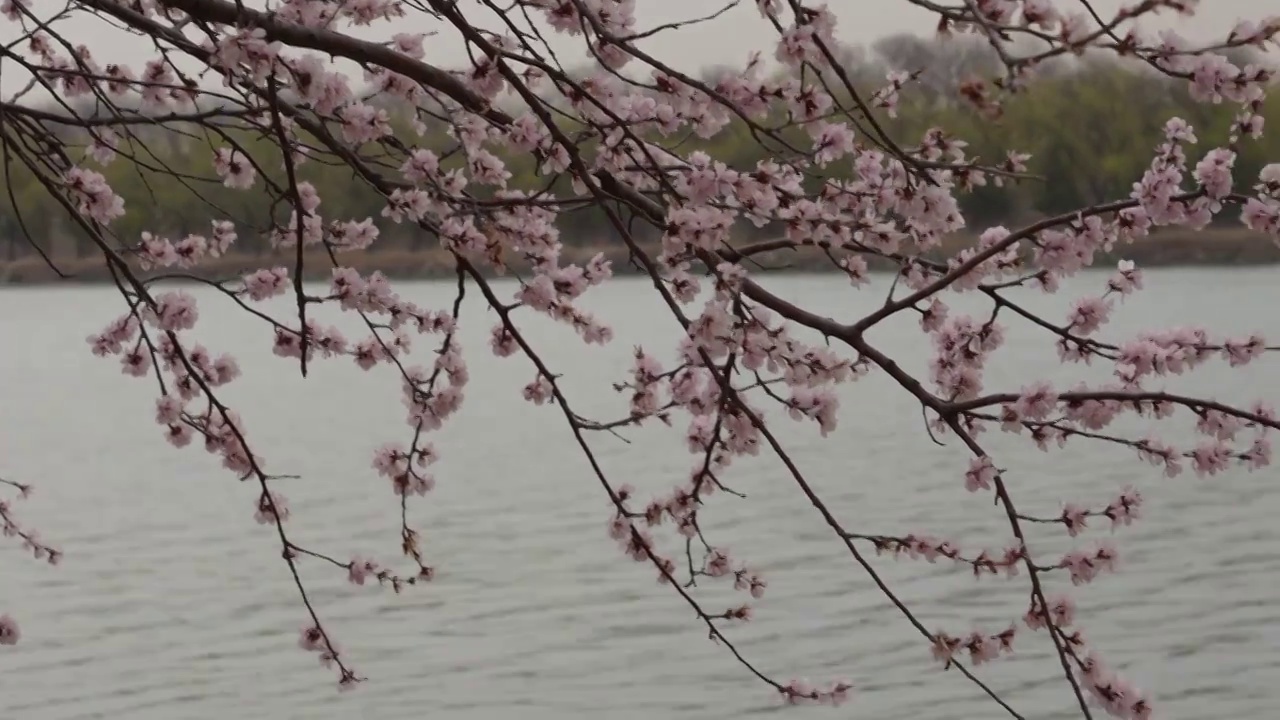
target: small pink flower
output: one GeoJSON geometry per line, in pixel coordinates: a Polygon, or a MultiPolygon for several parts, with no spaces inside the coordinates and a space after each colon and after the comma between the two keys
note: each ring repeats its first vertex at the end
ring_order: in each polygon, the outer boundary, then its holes
{"type": "Polygon", "coordinates": [[[931,647],[931,652],[934,659],[949,666],[953,660],[954,654],[962,645],[962,641],[956,638],[953,638],[943,632],[938,632],[933,641],[931,647]]]}
{"type": "Polygon", "coordinates": [[[214,162],[215,171],[227,187],[245,189],[252,187],[256,179],[256,168],[240,151],[228,148],[220,148],[215,151],[214,162]]]}
{"type": "Polygon", "coordinates": [[[782,688],[783,693],[790,704],[799,704],[810,701],[815,700],[817,696],[817,692],[810,682],[804,679],[793,680],[782,688]]]}
{"type": "Polygon", "coordinates": [[[152,366],[152,359],[150,353],[142,347],[138,347],[125,352],[121,357],[122,372],[133,377],[143,377],[149,372],[152,366]]]}
{"type": "Polygon", "coordinates": [[[628,539],[632,531],[632,526],[629,519],[620,515],[616,515],[609,520],[608,527],[608,533],[611,538],[620,542],[628,539]]]}
{"type": "Polygon", "coordinates": [[[1141,271],[1137,269],[1131,260],[1121,260],[1118,264],[1116,273],[1108,282],[1108,289],[1122,295],[1127,295],[1136,290],[1142,289],[1142,276],[1141,271]]]}
{"type": "Polygon", "coordinates": [[[720,577],[729,574],[730,570],[730,559],[726,551],[714,548],[708,551],[704,566],[704,572],[711,577],[720,577]]]}
{"type": "Polygon", "coordinates": [[[540,406],[546,403],[553,397],[554,389],[551,382],[543,375],[540,374],[536,380],[525,386],[522,392],[524,399],[540,406]]]}
{"type": "Polygon", "coordinates": [[[168,442],[175,447],[179,448],[186,447],[192,441],[194,433],[190,427],[182,423],[174,423],[168,425],[165,429],[165,437],[168,442]]]}
{"type": "Polygon", "coordinates": [[[1000,646],[978,632],[973,632],[963,646],[968,651],[971,663],[976,666],[998,658],[1000,646]]]}
{"type": "Polygon", "coordinates": [[[1068,319],[1068,326],[1076,335],[1087,336],[1093,333],[1108,320],[1111,309],[1111,303],[1103,298],[1087,297],[1076,300],[1068,319]]]}
{"type": "Polygon", "coordinates": [[[283,266],[270,269],[262,269],[243,277],[244,291],[252,300],[261,301],[282,294],[288,288],[289,278],[289,270],[283,266]]]}
{"type": "Polygon", "coordinates": [[[1132,488],[1126,488],[1117,498],[1110,503],[1104,513],[1112,519],[1113,528],[1122,525],[1129,525],[1141,516],[1141,509],[1143,502],[1143,497],[1138,491],[1132,488]]]}
{"type": "Polygon", "coordinates": [[[255,519],[259,524],[272,525],[285,522],[290,517],[290,510],[284,497],[272,491],[267,491],[261,494],[256,505],[255,519]]]}
{"type": "Polygon", "coordinates": [[[1087,525],[1087,518],[1088,514],[1085,509],[1077,505],[1068,503],[1064,508],[1060,517],[1061,521],[1066,527],[1069,535],[1073,537],[1077,536],[1087,525]]]}
{"type": "Polygon", "coordinates": [[[170,291],[157,296],[154,314],[155,323],[163,330],[173,332],[193,328],[198,318],[195,298],[185,291],[170,291]]]}
{"type": "Polygon", "coordinates": [[[1230,446],[1221,441],[1210,441],[1198,445],[1191,453],[1191,458],[1196,474],[1201,477],[1213,476],[1228,469],[1232,454],[1230,446]]]}
{"type": "Polygon", "coordinates": [[[1014,409],[1020,417],[1030,420],[1043,420],[1051,414],[1057,404],[1058,396],[1049,383],[1045,382],[1039,382],[1022,388],[1020,396],[1014,405],[1014,409]]]}
{"type": "Polygon", "coordinates": [[[997,477],[997,471],[989,457],[984,455],[971,460],[969,469],[965,474],[965,488],[971,492],[976,492],[980,489],[992,490],[992,483],[997,477]]]}
{"type": "Polygon", "coordinates": [[[299,647],[304,650],[311,652],[321,652],[324,648],[324,638],[323,634],[318,627],[312,626],[302,628],[299,638],[299,647]]]}
{"type": "Polygon", "coordinates": [[[0,645],[16,645],[21,637],[20,629],[16,621],[9,614],[0,614],[0,645]]]}
{"type": "Polygon", "coordinates": [[[348,579],[353,584],[360,585],[364,585],[366,578],[371,575],[377,575],[380,569],[378,565],[375,561],[365,559],[359,556],[354,556],[348,566],[348,579]]]}

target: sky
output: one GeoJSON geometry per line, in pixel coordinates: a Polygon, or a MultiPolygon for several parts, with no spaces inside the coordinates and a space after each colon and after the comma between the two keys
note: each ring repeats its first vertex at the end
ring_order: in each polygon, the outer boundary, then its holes
{"type": "MultiPolygon", "coordinates": [[[[647,52],[680,70],[693,71],[712,64],[741,65],[751,51],[762,50],[771,57],[777,32],[760,17],[753,0],[738,0],[738,5],[709,23],[658,34],[640,45],[647,52]]],[[[839,17],[839,39],[846,43],[868,45],[883,36],[900,33],[932,35],[935,22],[929,13],[903,0],[826,0],[839,17]]],[[[1202,0],[1198,14],[1189,21],[1171,12],[1150,27],[1173,27],[1186,36],[1200,41],[1224,35],[1242,18],[1259,19],[1269,14],[1280,14],[1280,0],[1202,0]]],[[[82,15],[57,26],[70,42],[87,44],[101,63],[126,63],[137,68],[154,54],[144,42],[107,27],[101,20],[82,15]]],[[[646,28],[708,14],[724,6],[728,0],[637,0],[639,27],[646,28]]],[[[447,67],[460,65],[467,58],[455,33],[446,32],[427,40],[427,61],[447,67]]],[[[431,19],[412,16],[361,34],[369,39],[384,39],[394,32],[428,32],[437,28],[431,19]]],[[[567,66],[588,60],[580,39],[565,39],[553,45],[567,66]]],[[[0,59],[0,89],[6,96],[26,82],[11,62],[0,59]]],[[[19,34],[16,24],[0,16],[0,43],[10,43],[19,34]]],[[[1094,7],[1105,17],[1115,12],[1123,0],[1093,0],[1094,7]]],[[[62,7],[63,3],[50,0],[32,0],[33,8],[62,7]]],[[[1079,0],[1057,0],[1057,5],[1064,10],[1080,6],[1079,0]]],[[[461,0],[464,10],[478,6],[473,0],[461,0]]],[[[262,8],[263,0],[245,3],[262,8]]]]}

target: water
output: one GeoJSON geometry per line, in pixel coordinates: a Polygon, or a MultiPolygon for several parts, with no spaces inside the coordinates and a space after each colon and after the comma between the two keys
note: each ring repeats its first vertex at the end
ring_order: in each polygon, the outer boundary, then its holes
{"type": "MultiPolygon", "coordinates": [[[[120,376],[114,362],[93,358],[82,340],[116,315],[122,301],[107,287],[0,291],[0,472],[38,486],[19,516],[67,551],[66,563],[54,569],[25,559],[13,540],[0,541],[0,607],[22,620],[24,642],[0,652],[0,719],[128,718],[132,720],[396,718],[428,713],[453,718],[727,718],[782,711],[776,697],[713,643],[672,590],[656,584],[654,570],[625,560],[604,533],[609,504],[554,407],[534,407],[518,397],[534,372],[526,359],[494,359],[485,345],[494,318],[471,292],[462,312],[472,379],[465,408],[435,440],[442,456],[437,491],[409,508],[440,574],[435,582],[397,596],[385,589],[349,586],[342,574],[311,561],[302,567],[321,615],[367,683],[354,693],[337,693],[330,674],[294,644],[305,619],[272,531],[253,522],[254,489],[236,482],[199,448],[170,449],[153,423],[154,382],[120,376]]],[[[1154,694],[1162,718],[1271,718],[1280,663],[1280,605],[1274,601],[1280,566],[1280,492],[1274,471],[1169,480],[1122,448],[1077,444],[1045,456],[1024,442],[992,432],[982,438],[1005,468],[1021,512],[1054,515],[1064,499],[1101,505],[1130,482],[1146,494],[1145,520],[1117,533],[1123,571],[1075,591],[1086,636],[1108,662],[1154,694]]],[[[749,499],[717,495],[702,515],[711,539],[762,570],[771,585],[754,621],[729,635],[757,667],[781,680],[850,678],[858,687],[852,704],[835,715],[919,720],[1000,717],[1002,711],[963,678],[932,663],[926,643],[857,569],[775,459],[736,466],[730,484],[749,499]]],[[[386,441],[408,441],[395,377],[387,370],[364,373],[344,362],[317,362],[304,382],[294,363],[269,355],[270,331],[204,291],[198,337],[210,350],[235,352],[246,372],[222,397],[242,413],[255,448],[273,472],[301,475],[280,484],[295,512],[288,528],[298,542],[344,560],[355,553],[396,561],[399,507],[387,484],[368,469],[372,450],[386,441]]],[[[872,376],[846,389],[839,431],[822,441],[813,425],[779,421],[780,435],[806,475],[848,528],[867,533],[934,532],[970,548],[1002,548],[1010,535],[998,509],[963,490],[964,453],[923,439],[918,406],[883,377],[872,376]]],[[[642,281],[620,281],[594,292],[590,308],[618,331],[609,347],[582,347],[567,329],[535,321],[529,335],[566,382],[577,411],[598,420],[621,416],[626,400],[606,389],[623,376],[632,345],[642,343],[666,357],[675,329],[642,281]]],[[[1279,296],[1272,269],[1151,271],[1147,290],[1127,303],[1108,332],[1202,321],[1234,334],[1257,330],[1280,338],[1279,296]]],[[[963,569],[881,557],[875,566],[928,627],[960,634],[976,624],[996,632],[1026,610],[1025,578],[976,580],[963,569]]],[[[1069,717],[1074,703],[1043,635],[1023,633],[1015,657],[979,669],[980,676],[1028,718],[1069,717]]],[[[632,482],[645,494],[669,491],[693,463],[680,441],[677,428],[590,438],[614,483],[632,482]]],[[[1105,370],[1058,366],[1046,337],[1009,317],[1010,341],[989,372],[989,385],[1008,389],[1033,379],[1102,378],[1105,370]]],[[[1169,387],[1231,400],[1280,399],[1280,365],[1272,359],[1236,372],[1216,362],[1169,387]]],[[[853,292],[837,277],[772,277],[777,291],[841,318],[852,318],[879,303],[885,286],[853,292]]],[[[871,339],[914,372],[923,371],[925,344],[912,319],[880,328],[871,339]]],[[[427,307],[451,303],[453,284],[424,283],[400,289],[427,307]]],[[[705,582],[700,595],[712,611],[735,604],[742,596],[705,582]]],[[[1036,528],[1032,549],[1046,556],[1067,546],[1057,532],[1036,528]]],[[[1062,318],[1065,295],[1027,301],[1062,318]]],[[[1079,277],[1068,290],[1100,289],[1105,275],[1079,277]]],[[[1190,421],[1182,416],[1168,437],[1185,439],[1190,421]]],[[[1082,542],[1110,535],[1097,521],[1082,542]]]]}

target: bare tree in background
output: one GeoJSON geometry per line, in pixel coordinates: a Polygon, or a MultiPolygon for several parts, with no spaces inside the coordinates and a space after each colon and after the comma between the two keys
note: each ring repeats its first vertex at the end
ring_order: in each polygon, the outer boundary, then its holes
{"type": "MultiPolygon", "coordinates": [[[[771,677],[733,645],[734,624],[769,617],[764,576],[701,529],[704,514],[734,512],[733,463],[742,456],[771,453],[858,574],[864,572],[920,637],[921,652],[971,680],[1010,716],[1024,718],[976,669],[1023,642],[1049,645],[1077,712],[1143,720],[1152,714],[1152,701],[1098,658],[1077,627],[1070,589],[1113,571],[1118,551],[1108,542],[1080,546],[1061,557],[1031,552],[1033,533],[1082,533],[1091,519],[1125,526],[1138,517],[1143,496],[1129,487],[1104,498],[1066,496],[1065,510],[1020,505],[979,431],[1013,432],[1042,447],[1116,443],[1165,476],[1268,466],[1277,416],[1265,402],[1242,408],[1165,389],[1163,384],[1208,362],[1242,366],[1272,350],[1260,336],[1224,338],[1209,328],[1156,328],[1135,336],[1105,338],[1101,331],[1120,302],[1143,285],[1139,269],[1123,263],[1094,294],[1073,300],[1065,318],[1043,317],[1024,307],[1025,296],[1053,292],[1103,251],[1165,226],[1203,227],[1226,206],[1237,206],[1249,228],[1280,238],[1280,165],[1269,165],[1259,178],[1233,178],[1235,149],[1261,135],[1265,69],[1230,63],[1221,52],[1275,42],[1280,21],[1242,22],[1227,38],[1204,46],[1138,32],[1140,17],[1195,5],[1187,0],[1144,0],[1122,15],[1104,19],[1086,1],[966,0],[949,4],[910,0],[985,51],[935,54],[926,43],[901,39],[879,46],[895,70],[874,90],[862,88],[841,61],[833,35],[837,22],[855,22],[861,4],[757,0],[761,20],[778,31],[772,58],[790,71],[776,74],[760,56],[705,83],[643,52],[643,38],[678,27],[639,27],[629,0],[516,0],[510,7],[485,0],[290,0],[256,8],[229,0],[74,0],[54,12],[24,0],[4,0],[3,14],[24,30],[20,41],[0,47],[5,77],[24,72],[31,83],[0,102],[0,137],[5,167],[32,173],[91,241],[121,294],[121,309],[85,349],[112,359],[154,393],[160,433],[175,446],[201,446],[254,488],[249,509],[268,527],[309,617],[299,641],[349,687],[362,679],[327,627],[297,569],[303,562],[329,566],[358,584],[373,580],[398,590],[433,578],[433,563],[412,523],[411,500],[432,490],[433,434],[458,411],[469,376],[455,329],[482,318],[458,317],[464,292],[479,293],[496,316],[490,349],[530,374],[524,398],[555,410],[589,462],[581,481],[595,483],[612,506],[601,520],[621,554],[645,565],[748,675],[792,702],[843,702],[855,688],[843,679],[817,684],[771,677]],[[898,99],[923,82],[990,113],[1046,63],[1089,49],[1132,57],[1189,86],[1198,99],[1239,106],[1235,124],[1212,138],[1172,117],[1132,195],[1016,228],[988,227],[975,247],[935,260],[941,239],[966,227],[955,197],[976,187],[1028,181],[1029,158],[1011,147],[1002,161],[977,164],[943,127],[904,146],[889,133],[898,99]],[[265,267],[228,282],[204,281],[242,309],[245,326],[304,376],[315,362],[354,362],[403,386],[410,419],[403,438],[373,449],[371,472],[387,477],[400,528],[399,560],[375,561],[294,542],[280,476],[266,473],[252,420],[218,399],[240,373],[236,359],[198,345],[200,312],[191,294],[165,284],[243,242],[263,240],[293,253],[289,266],[265,267]],[[772,429],[784,422],[810,422],[823,437],[837,432],[840,387],[873,373],[892,380],[922,412],[921,445],[943,436],[968,448],[971,462],[937,478],[955,491],[988,494],[1009,531],[989,548],[962,548],[924,533],[867,534],[855,513],[829,507],[772,429]],[[611,281],[612,267],[601,256],[578,265],[563,261],[557,217],[585,207],[601,211],[669,313],[652,321],[677,324],[684,336],[676,348],[636,348],[633,366],[617,370],[631,410],[622,417],[587,419],[572,408],[524,321],[545,314],[574,328],[586,344],[610,342],[612,330],[589,311],[592,287],[611,281]],[[211,206],[206,230],[183,237],[119,236],[111,228],[126,214],[150,210],[125,206],[100,170],[114,162],[164,173],[149,148],[164,126],[185,150],[211,159],[205,177],[168,176],[171,183],[220,185],[272,197],[276,211],[264,224],[211,206]],[[909,607],[877,572],[872,555],[950,561],[977,574],[1018,574],[1027,612],[1004,626],[974,631],[933,627],[928,608],[909,607]],[[866,281],[869,258],[894,264],[898,278],[876,311],[854,319],[779,297],[753,258],[783,250],[823,256],[856,287],[866,281]],[[377,244],[381,222],[413,224],[449,252],[459,299],[449,307],[421,307],[378,274],[362,275],[344,264],[344,254],[377,244]],[[674,492],[652,497],[613,482],[592,448],[658,419],[686,426],[691,470],[674,492]],[[1110,383],[991,387],[983,369],[1002,346],[1007,324],[1027,324],[1056,346],[1063,362],[1114,367],[1110,383]],[[330,216],[305,171],[312,163],[339,164],[387,201],[382,218],[330,216]],[[934,346],[928,376],[916,377],[867,337],[870,330],[899,315],[915,318],[934,346]],[[93,17],[155,50],[142,68],[105,64],[91,38],[59,35],[61,21],[93,17]],[[738,168],[681,144],[691,137],[711,140],[733,122],[745,125],[772,160],[738,168]],[[464,41],[473,61],[458,70],[434,65],[421,36],[395,32],[408,14],[464,41]],[[1114,429],[1125,415],[1195,426],[1201,440],[1184,447],[1114,429]],[[568,72],[543,39],[548,31],[576,37],[593,64],[589,73],[568,72]],[[366,334],[351,339],[313,319],[323,304],[357,315],[366,334]],[[301,282],[305,263],[318,256],[333,269],[326,293],[308,293],[301,282]],[[740,589],[744,604],[709,608],[700,589],[714,579],[740,589]],[[507,163],[536,162],[543,185],[509,188],[507,163]],[[953,314],[946,299],[957,292],[987,299],[988,316],[953,314]],[[745,244],[738,230],[773,223],[784,231],[776,240],[745,244]],[[500,296],[489,276],[522,267],[515,296],[500,296]],[[453,145],[423,147],[419,133],[443,123],[453,145]],[[257,305],[275,295],[293,298],[291,313],[272,316],[257,305]],[[411,108],[415,132],[397,132],[387,108],[411,108]],[[61,112],[38,109],[32,88],[61,99],[61,112]],[[409,353],[410,336],[423,335],[429,351],[409,353]],[[645,225],[662,240],[655,246],[636,239],[645,225]],[[802,343],[801,332],[817,333],[829,344],[802,343]],[[340,74],[330,57],[364,73],[340,74]]],[[[50,562],[62,555],[25,527],[7,501],[0,504],[2,527],[50,562]]],[[[19,644],[18,621],[2,615],[0,644],[19,644]]],[[[1,490],[30,490],[12,479],[1,490]]]]}
{"type": "Polygon", "coordinates": [[[1001,66],[1000,59],[992,50],[991,46],[980,38],[972,35],[953,36],[943,40],[908,34],[899,34],[884,38],[874,43],[873,49],[877,57],[883,60],[890,70],[919,74],[915,87],[928,97],[955,101],[960,84],[974,78],[992,78],[1001,66]]]}

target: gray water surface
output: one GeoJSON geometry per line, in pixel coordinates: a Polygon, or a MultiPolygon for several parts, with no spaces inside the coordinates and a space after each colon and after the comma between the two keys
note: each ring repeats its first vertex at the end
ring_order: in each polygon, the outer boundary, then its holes
{"type": "MultiPolygon", "coordinates": [[[[15,540],[0,538],[0,607],[22,622],[23,642],[0,650],[0,720],[131,719],[395,720],[408,717],[685,720],[796,712],[901,720],[998,718],[1004,712],[964,678],[933,663],[926,643],[852,561],[774,458],[743,462],[727,478],[747,499],[716,495],[701,516],[711,539],[762,571],[770,585],[753,621],[729,633],[751,662],[779,680],[848,678],[857,686],[850,704],[838,710],[787,710],[707,635],[674,591],[656,584],[653,568],[626,560],[605,533],[610,505],[555,408],[526,404],[519,390],[535,376],[527,359],[493,357],[486,342],[495,318],[471,291],[462,311],[463,340],[472,376],[463,410],[434,439],[441,454],[436,491],[409,506],[439,577],[404,594],[348,584],[341,572],[310,561],[302,566],[318,610],[367,684],[348,694],[295,641],[306,618],[272,530],[254,523],[255,488],[239,483],[198,445],[174,450],[153,422],[155,383],[120,375],[116,361],[94,358],[84,341],[124,309],[110,288],[0,290],[0,474],[36,485],[36,495],[14,507],[20,518],[67,551],[64,564],[54,568],[26,559],[15,540]]],[[[1100,506],[1130,483],[1146,495],[1145,519],[1115,533],[1122,570],[1075,591],[1081,627],[1101,656],[1153,695],[1159,717],[1270,720],[1280,699],[1280,491],[1276,471],[1167,479],[1125,449],[1076,443],[1044,455],[1023,439],[990,431],[981,438],[1004,468],[1022,513],[1053,515],[1068,500],[1100,506]]],[[[399,505],[388,484],[370,469],[371,452],[386,441],[408,442],[397,379],[389,367],[364,373],[345,360],[317,361],[304,381],[295,362],[270,355],[271,331],[209,292],[194,291],[203,303],[195,335],[212,352],[233,351],[245,372],[221,397],[239,411],[270,472],[302,476],[277,484],[293,506],[288,529],[297,542],[345,560],[355,553],[398,563],[399,505]]],[[[887,379],[875,374],[843,390],[840,427],[829,439],[770,410],[791,455],[847,528],[866,533],[934,532],[973,550],[1002,548],[1011,536],[999,509],[963,488],[963,449],[934,446],[923,434],[919,407],[887,379]]],[[[643,280],[621,280],[592,291],[585,305],[618,335],[606,348],[583,346],[568,328],[534,321],[528,335],[565,382],[578,413],[601,420],[622,416],[627,401],[608,388],[625,377],[635,343],[669,360],[677,330],[643,280]]],[[[1146,327],[1201,323],[1238,336],[1255,330],[1280,340],[1280,291],[1274,270],[1151,270],[1147,290],[1126,302],[1104,334],[1113,339],[1146,327]]],[[[883,557],[874,561],[888,583],[930,629],[999,631],[1027,609],[1026,577],[974,579],[965,569],[883,557]]],[[[1072,717],[1074,702],[1044,634],[1021,633],[1014,656],[978,669],[982,678],[1028,718],[1072,717]]],[[[590,437],[614,483],[631,482],[645,495],[669,492],[691,468],[680,415],[674,428],[590,437]]],[[[1009,341],[988,370],[988,388],[1006,390],[1034,380],[1103,380],[1107,369],[1059,365],[1049,337],[1010,317],[1009,341]]],[[[1266,359],[1240,371],[1216,361],[1168,387],[1227,400],[1280,399],[1280,361],[1266,359]]],[[[859,292],[833,276],[779,276],[769,286],[837,318],[852,319],[882,302],[885,280],[859,292]]],[[[928,345],[911,318],[879,327],[870,339],[922,374],[928,345]]],[[[1087,273],[1052,298],[1028,294],[1028,304],[1061,319],[1069,298],[1102,288],[1106,275],[1087,273]]],[[[453,283],[400,283],[402,295],[441,310],[452,302],[453,283]]],[[[1031,549],[1047,558],[1071,545],[1057,529],[1035,528],[1031,549]]],[[[699,595],[712,610],[738,605],[745,596],[704,581],[699,595]]],[[[1192,421],[1184,414],[1167,424],[1166,440],[1186,442],[1192,421]]],[[[1077,545],[1113,535],[1097,520],[1077,545]]],[[[427,336],[415,348],[425,364],[438,340],[427,336]]],[[[321,316],[354,329],[353,318],[321,316]]],[[[271,306],[288,317],[288,298],[271,306]]],[[[658,537],[676,550],[669,528],[658,537]]]]}

